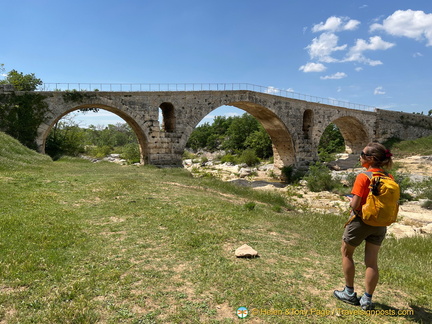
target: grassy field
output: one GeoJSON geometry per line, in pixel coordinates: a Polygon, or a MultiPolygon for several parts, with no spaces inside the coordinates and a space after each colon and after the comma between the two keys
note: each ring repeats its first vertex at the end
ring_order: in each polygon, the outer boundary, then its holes
{"type": "MultiPolygon", "coordinates": [[[[380,257],[381,280],[374,297],[377,314],[363,314],[359,308],[339,302],[332,295],[333,290],[342,288],[344,283],[339,251],[343,225],[348,216],[302,212],[290,207],[290,197],[241,188],[210,178],[193,178],[184,170],[96,163],[75,159],[64,159],[54,162],[33,153],[19,151],[0,161],[0,323],[232,323],[240,321],[252,323],[430,323],[432,319],[432,283],[431,238],[386,239],[380,257]],[[234,256],[235,248],[247,243],[259,252],[260,258],[240,259],[234,256]],[[240,306],[248,307],[250,315],[241,321],[235,312],[240,306]],[[26,163],[12,163],[18,157],[26,163]]],[[[355,256],[357,263],[357,291],[363,293],[363,275],[362,250],[361,246],[355,256]]],[[[6,144],[0,132],[0,146],[4,152],[18,149],[6,149],[7,144],[15,148],[17,143],[6,144]]]]}

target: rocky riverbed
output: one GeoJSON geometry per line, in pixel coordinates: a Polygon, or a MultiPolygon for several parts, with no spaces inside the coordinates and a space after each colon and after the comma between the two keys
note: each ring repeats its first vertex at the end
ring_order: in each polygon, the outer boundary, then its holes
{"type": "MultiPolygon", "coordinates": [[[[301,183],[299,187],[282,184],[275,179],[277,172],[272,165],[265,165],[255,168],[249,168],[244,165],[234,165],[227,163],[222,164],[213,161],[211,155],[206,157],[207,162],[203,163],[190,160],[184,160],[184,167],[196,175],[205,174],[211,174],[225,181],[231,181],[239,185],[252,187],[256,190],[270,190],[284,192],[290,197],[293,204],[298,207],[298,211],[312,210],[327,213],[346,213],[348,219],[348,199],[337,194],[329,192],[309,192],[305,183],[301,183]]],[[[398,222],[388,227],[388,234],[392,235],[398,239],[418,235],[432,235],[432,210],[421,207],[423,200],[404,202],[400,207],[398,222]]],[[[432,176],[432,156],[413,156],[402,159],[395,159],[395,163],[399,166],[398,172],[406,173],[412,181],[421,181],[432,176]]],[[[351,172],[358,173],[364,169],[355,167],[355,161],[350,164],[347,160],[343,159],[334,165],[333,175],[341,177],[351,172]]]]}

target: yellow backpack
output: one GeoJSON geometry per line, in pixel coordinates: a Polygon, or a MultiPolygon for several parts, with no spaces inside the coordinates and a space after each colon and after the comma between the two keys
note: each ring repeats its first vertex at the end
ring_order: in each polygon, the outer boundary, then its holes
{"type": "Polygon", "coordinates": [[[388,226],[396,221],[399,208],[400,190],[399,186],[387,173],[378,171],[378,172],[365,171],[364,173],[370,178],[370,190],[365,203],[362,207],[361,217],[364,223],[373,226],[388,226]]]}

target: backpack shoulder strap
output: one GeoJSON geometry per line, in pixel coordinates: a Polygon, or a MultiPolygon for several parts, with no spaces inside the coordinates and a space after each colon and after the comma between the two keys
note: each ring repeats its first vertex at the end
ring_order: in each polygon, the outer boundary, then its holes
{"type": "Polygon", "coordinates": [[[366,175],[369,179],[372,179],[373,175],[373,172],[371,171],[363,171],[362,173],[366,175]]]}

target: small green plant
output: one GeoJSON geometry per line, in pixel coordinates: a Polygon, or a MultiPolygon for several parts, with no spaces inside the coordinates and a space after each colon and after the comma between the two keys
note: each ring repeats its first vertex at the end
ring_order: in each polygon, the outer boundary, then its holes
{"type": "Polygon", "coordinates": [[[414,199],[412,195],[409,193],[408,189],[412,186],[412,182],[411,182],[409,177],[406,174],[397,172],[396,171],[391,174],[394,176],[396,182],[399,184],[400,188],[400,202],[402,203],[406,201],[410,201],[414,199]]]}
{"type": "Polygon", "coordinates": [[[249,211],[251,211],[255,209],[256,205],[256,203],[254,202],[248,202],[244,204],[244,208],[249,211]]]}
{"type": "Polygon", "coordinates": [[[237,157],[229,153],[225,155],[221,158],[221,162],[224,163],[228,163],[237,164],[237,157]]]}
{"type": "Polygon", "coordinates": [[[427,200],[422,204],[422,208],[429,209],[427,210],[432,210],[432,200],[427,200]]]}
{"type": "Polygon", "coordinates": [[[186,149],[183,153],[182,158],[185,159],[194,159],[196,158],[196,154],[193,153],[187,150],[186,149]]]}
{"type": "Polygon", "coordinates": [[[281,213],[282,211],[282,207],[278,205],[276,205],[272,207],[272,210],[278,213],[281,213]]]}
{"type": "Polygon", "coordinates": [[[88,154],[93,157],[97,158],[101,158],[105,157],[111,153],[112,153],[112,148],[109,146],[106,145],[102,146],[91,147],[85,152],[88,154]]]}

